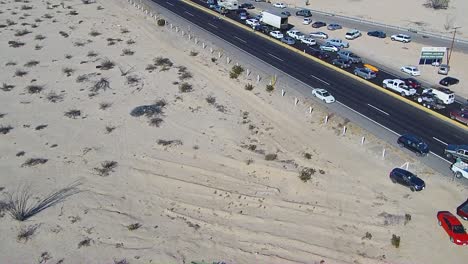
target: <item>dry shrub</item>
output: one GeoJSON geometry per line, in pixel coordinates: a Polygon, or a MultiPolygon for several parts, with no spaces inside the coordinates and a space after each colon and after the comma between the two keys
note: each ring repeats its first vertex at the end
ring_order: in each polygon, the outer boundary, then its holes
{"type": "Polygon", "coordinates": [[[129,261],[128,262],[125,258],[123,259],[118,260],[114,259],[114,264],[130,264],[129,261]]]}
{"type": "Polygon", "coordinates": [[[210,97],[209,95],[206,99],[207,103],[212,104],[210,105],[214,105],[216,102],[216,98],[210,95],[210,97]]]}
{"type": "Polygon", "coordinates": [[[30,85],[26,87],[26,91],[30,94],[36,94],[41,92],[44,88],[42,85],[30,85]]]}
{"type": "Polygon", "coordinates": [[[119,164],[115,161],[105,161],[101,163],[101,167],[97,167],[93,169],[98,173],[98,175],[105,177],[103,176],[109,176],[111,172],[114,172],[114,170],[118,165],[119,164]]]}
{"type": "Polygon", "coordinates": [[[49,159],[41,158],[30,158],[24,162],[21,166],[22,167],[31,167],[33,166],[45,164],[48,160],[49,159]]]}
{"type": "Polygon", "coordinates": [[[312,168],[303,168],[300,173],[299,178],[304,182],[306,182],[310,180],[313,174],[314,175],[316,171],[316,170],[312,168]]]}
{"type": "Polygon", "coordinates": [[[184,82],[179,85],[179,92],[184,93],[185,93],[193,91],[193,88],[191,84],[184,82]]]}
{"type": "Polygon", "coordinates": [[[396,236],[395,234],[392,234],[391,243],[395,248],[399,248],[400,244],[400,236],[396,236]]]}
{"type": "Polygon", "coordinates": [[[140,77],[139,77],[135,75],[129,75],[127,76],[126,77],[126,84],[131,85],[129,86],[134,86],[139,84],[140,80],[140,77]]]}
{"type": "Polygon", "coordinates": [[[32,67],[37,66],[40,62],[35,60],[31,60],[24,64],[25,67],[32,67]]]}
{"type": "Polygon", "coordinates": [[[135,52],[127,48],[126,48],[122,50],[122,54],[120,55],[125,56],[129,56],[134,55],[135,52]]]}
{"type": "Polygon", "coordinates": [[[4,83],[3,83],[1,88],[0,86],[0,89],[3,91],[7,91],[5,92],[10,91],[13,89],[14,89],[15,85],[13,85],[4,83]]]}
{"type": "Polygon", "coordinates": [[[79,242],[78,244],[78,248],[85,247],[91,246],[90,245],[90,244],[92,240],[89,238],[85,238],[85,239],[79,242]]]}
{"type": "Polygon", "coordinates": [[[14,74],[14,76],[18,77],[22,77],[28,74],[28,71],[23,70],[21,69],[17,69],[14,74]]]}
{"type": "Polygon", "coordinates": [[[131,45],[137,43],[134,41],[136,40],[130,39],[125,42],[129,45],[131,45]]]}
{"type": "Polygon", "coordinates": [[[41,130],[49,126],[47,125],[40,125],[36,127],[35,130],[41,130]]]}
{"type": "Polygon", "coordinates": [[[113,132],[114,129],[115,131],[116,127],[112,126],[106,126],[105,130],[106,128],[106,133],[109,134],[113,132]]]}
{"type": "Polygon", "coordinates": [[[65,116],[69,118],[75,119],[80,116],[81,116],[81,111],[76,109],[71,109],[73,110],[70,110],[64,113],[65,116]]]}
{"type": "Polygon", "coordinates": [[[272,92],[274,90],[274,86],[269,84],[267,85],[266,86],[266,91],[268,92],[272,92]]]}
{"type": "Polygon", "coordinates": [[[139,229],[142,225],[139,223],[134,223],[129,225],[128,224],[127,229],[131,231],[139,229]]]}
{"type": "Polygon", "coordinates": [[[306,153],[303,154],[304,158],[309,159],[313,158],[312,157],[312,154],[306,152],[306,153]]]}
{"type": "Polygon", "coordinates": [[[29,226],[26,227],[22,228],[21,228],[17,236],[17,240],[21,242],[22,241],[27,242],[35,232],[39,226],[40,225],[33,225],[29,226]]]}
{"type": "Polygon", "coordinates": [[[167,140],[159,139],[157,142],[158,145],[167,146],[175,146],[182,145],[182,141],[180,140],[167,140]]]}
{"type": "Polygon", "coordinates": [[[101,61],[100,65],[97,67],[100,68],[102,70],[109,70],[115,67],[115,62],[112,61],[108,59],[104,59],[106,60],[101,61]]]}
{"type": "Polygon", "coordinates": [[[451,0],[427,0],[425,4],[424,5],[425,7],[432,8],[436,10],[443,9],[447,9],[449,5],[450,1],[451,0]]]}
{"type": "Polygon", "coordinates": [[[98,53],[94,51],[89,51],[87,54],[88,57],[94,57],[98,56],[98,53]]]}
{"type": "Polygon", "coordinates": [[[246,84],[244,88],[245,88],[245,90],[251,91],[255,88],[254,87],[253,85],[249,83],[250,84],[246,84]]]}
{"type": "Polygon", "coordinates": [[[105,102],[101,102],[103,103],[100,103],[99,108],[101,110],[105,110],[112,106],[112,103],[105,102]]]}
{"type": "Polygon", "coordinates": [[[93,30],[88,34],[93,37],[96,37],[102,34],[96,30],[93,30]]]}
{"type": "Polygon", "coordinates": [[[158,19],[157,21],[157,25],[160,26],[165,26],[166,24],[166,20],[164,19],[158,19]]]}
{"type": "Polygon", "coordinates": [[[46,99],[50,102],[55,103],[59,102],[63,100],[63,95],[59,95],[54,92],[50,92],[47,96],[46,99]]]}
{"type": "Polygon", "coordinates": [[[90,91],[97,93],[98,92],[101,90],[108,90],[106,89],[110,88],[110,83],[108,79],[103,77],[96,81],[95,84],[91,87],[90,91]]]}
{"type": "Polygon", "coordinates": [[[5,135],[9,133],[13,128],[12,126],[0,126],[0,134],[1,134],[5,135]]]}
{"type": "Polygon", "coordinates": [[[25,45],[25,43],[20,41],[8,41],[9,46],[15,48],[21,47],[25,45]]]}
{"type": "Polygon", "coordinates": [[[121,28],[120,32],[123,34],[130,33],[130,31],[126,28],[121,28]]]}
{"type": "Polygon", "coordinates": [[[366,239],[371,240],[372,238],[372,234],[368,232],[366,232],[366,233],[362,238],[362,239],[366,239]]]}
{"type": "Polygon", "coordinates": [[[68,76],[66,77],[70,77],[75,71],[75,70],[69,67],[64,67],[63,69],[62,67],[62,72],[68,76]]]}
{"type": "Polygon", "coordinates": [[[14,35],[17,36],[17,37],[26,35],[31,33],[33,32],[26,29],[21,29],[23,30],[17,30],[14,35]]]}
{"type": "Polygon", "coordinates": [[[157,69],[157,66],[153,64],[148,64],[145,69],[146,70],[150,72],[151,72],[157,69]]]}
{"type": "Polygon", "coordinates": [[[195,51],[190,51],[189,55],[192,56],[197,56],[199,53],[195,51]]]}
{"type": "Polygon", "coordinates": [[[151,118],[148,122],[149,125],[151,126],[160,127],[160,126],[163,122],[164,120],[163,119],[159,117],[154,117],[156,118],[151,118]]]}
{"type": "Polygon", "coordinates": [[[167,67],[172,67],[173,65],[173,64],[169,58],[164,58],[160,56],[154,59],[154,65],[158,66],[167,67]]]}

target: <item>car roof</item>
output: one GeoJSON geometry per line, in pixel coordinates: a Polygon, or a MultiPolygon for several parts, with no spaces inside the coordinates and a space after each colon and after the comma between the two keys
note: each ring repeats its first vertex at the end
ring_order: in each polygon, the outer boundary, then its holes
{"type": "Polygon", "coordinates": [[[411,172],[400,168],[395,168],[391,171],[393,172],[397,172],[404,175],[409,176],[414,176],[416,175],[411,172]]]}
{"type": "Polygon", "coordinates": [[[418,142],[424,142],[421,138],[415,135],[411,134],[405,134],[400,137],[402,137],[418,142]]]}
{"type": "Polygon", "coordinates": [[[327,92],[327,90],[320,88],[316,88],[315,90],[319,92],[327,92]]]}

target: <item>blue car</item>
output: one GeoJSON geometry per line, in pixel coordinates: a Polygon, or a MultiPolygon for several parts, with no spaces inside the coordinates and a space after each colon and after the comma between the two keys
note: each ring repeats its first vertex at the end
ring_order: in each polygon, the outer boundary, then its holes
{"type": "Polygon", "coordinates": [[[423,141],[424,140],[419,137],[411,134],[407,134],[400,136],[397,141],[398,145],[402,147],[404,147],[414,152],[419,156],[426,156],[429,152],[429,148],[427,143],[423,141]]]}

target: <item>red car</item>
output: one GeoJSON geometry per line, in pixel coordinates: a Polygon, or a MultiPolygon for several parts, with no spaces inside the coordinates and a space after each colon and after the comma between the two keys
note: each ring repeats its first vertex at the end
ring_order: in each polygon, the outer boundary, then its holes
{"type": "Polygon", "coordinates": [[[457,214],[465,220],[467,220],[468,222],[468,198],[466,201],[459,206],[457,208],[457,214]]]}
{"type": "Polygon", "coordinates": [[[454,111],[450,112],[450,118],[454,120],[456,120],[466,125],[468,125],[468,111],[466,110],[462,111],[454,111]]]}
{"type": "Polygon", "coordinates": [[[438,224],[443,227],[449,236],[451,241],[452,242],[458,245],[468,245],[468,235],[466,231],[460,221],[451,213],[447,211],[441,211],[437,213],[438,224]]]}
{"type": "Polygon", "coordinates": [[[407,86],[411,88],[418,89],[422,87],[420,82],[413,78],[405,78],[407,79],[403,79],[403,80],[407,86]]]}

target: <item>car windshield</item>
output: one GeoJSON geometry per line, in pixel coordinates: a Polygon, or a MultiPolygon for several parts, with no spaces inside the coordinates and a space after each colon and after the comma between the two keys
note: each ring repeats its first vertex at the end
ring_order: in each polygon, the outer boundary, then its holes
{"type": "Polygon", "coordinates": [[[331,95],[327,92],[323,92],[322,95],[322,96],[327,97],[331,95]]]}
{"type": "Polygon", "coordinates": [[[453,228],[453,232],[458,234],[462,234],[466,233],[466,232],[462,225],[454,225],[453,228]]]}

